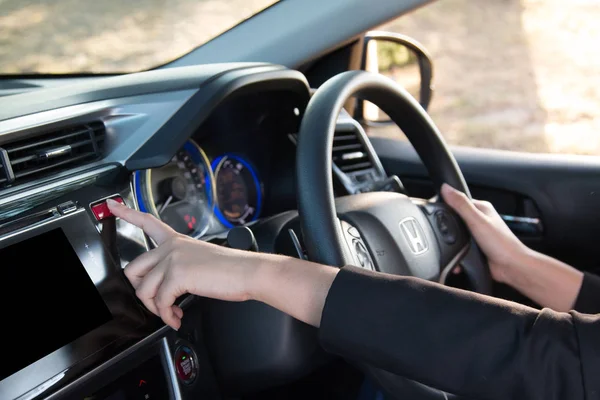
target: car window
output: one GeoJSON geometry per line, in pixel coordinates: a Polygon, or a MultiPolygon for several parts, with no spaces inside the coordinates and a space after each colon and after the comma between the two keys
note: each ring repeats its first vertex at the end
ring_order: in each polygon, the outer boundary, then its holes
{"type": "MultiPolygon", "coordinates": [[[[600,2],[593,0],[523,0],[499,1],[443,0],[426,6],[376,29],[404,34],[414,38],[426,47],[433,59],[435,89],[429,111],[449,144],[530,152],[600,155],[600,23],[600,2]]],[[[401,133],[394,127],[369,127],[370,135],[401,137],[401,133]]]]}
{"type": "Polygon", "coordinates": [[[0,0],[0,74],[32,74],[117,73],[141,71],[162,65],[180,57],[276,2],[277,0],[56,0],[49,1],[29,0],[0,0]]]}

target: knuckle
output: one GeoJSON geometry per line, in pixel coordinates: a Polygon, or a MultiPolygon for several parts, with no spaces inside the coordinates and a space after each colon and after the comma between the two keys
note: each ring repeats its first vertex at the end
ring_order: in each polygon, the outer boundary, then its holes
{"type": "Polygon", "coordinates": [[[484,214],[488,215],[492,215],[496,213],[496,210],[492,203],[488,201],[477,201],[476,205],[484,214]]]}
{"type": "Polygon", "coordinates": [[[485,208],[490,209],[494,209],[494,206],[488,201],[479,201],[479,205],[480,204],[485,208]]]}
{"type": "Polygon", "coordinates": [[[170,239],[175,247],[179,248],[183,243],[183,241],[182,237],[178,235],[175,235],[170,238],[170,239]]]}
{"type": "Polygon", "coordinates": [[[163,287],[156,295],[154,300],[158,308],[169,308],[171,305],[172,307],[172,303],[169,299],[171,298],[169,291],[171,290],[167,287],[163,287]]]}
{"type": "Polygon", "coordinates": [[[178,265],[181,259],[181,254],[176,250],[175,250],[171,252],[168,257],[168,265],[172,268],[178,265]]]}
{"type": "Polygon", "coordinates": [[[450,203],[454,205],[456,207],[461,207],[465,205],[468,201],[468,199],[464,193],[460,192],[455,192],[449,199],[450,203]]]}
{"type": "Polygon", "coordinates": [[[155,298],[155,302],[158,307],[163,308],[169,305],[167,304],[166,303],[166,297],[164,291],[160,291],[156,296],[155,298]]]}
{"type": "Polygon", "coordinates": [[[170,254],[175,248],[175,243],[173,239],[174,238],[168,238],[159,246],[165,248],[169,253],[170,254]]]}
{"type": "Polygon", "coordinates": [[[469,200],[464,192],[460,191],[458,191],[457,194],[457,199],[461,202],[465,203],[469,201],[469,200]]]}
{"type": "Polygon", "coordinates": [[[169,278],[179,282],[185,279],[185,268],[183,264],[184,263],[178,263],[173,265],[173,269],[172,267],[168,272],[169,276],[169,278]]]}
{"type": "Polygon", "coordinates": [[[168,248],[172,250],[173,251],[177,250],[182,244],[182,238],[178,235],[173,235],[168,238],[166,242],[168,246],[168,248]]]}
{"type": "Polygon", "coordinates": [[[463,199],[462,198],[458,204],[457,203],[457,208],[461,211],[466,212],[470,211],[472,207],[472,203],[471,205],[470,202],[465,196],[463,199]]]}
{"type": "Polygon", "coordinates": [[[144,223],[148,225],[155,223],[159,220],[153,215],[149,213],[144,213],[142,218],[143,218],[144,223]]]}
{"type": "Polygon", "coordinates": [[[136,296],[141,299],[145,298],[144,297],[144,291],[143,287],[139,286],[135,291],[136,296]]]}

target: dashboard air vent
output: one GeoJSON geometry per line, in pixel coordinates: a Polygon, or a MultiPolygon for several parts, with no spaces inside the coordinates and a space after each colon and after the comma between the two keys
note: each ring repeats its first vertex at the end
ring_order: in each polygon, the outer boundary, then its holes
{"type": "Polygon", "coordinates": [[[345,173],[349,173],[373,168],[373,164],[367,150],[357,134],[355,130],[345,131],[336,131],[334,135],[332,157],[333,163],[337,165],[340,170],[345,173]]]}
{"type": "Polygon", "coordinates": [[[33,179],[68,168],[72,168],[99,159],[102,155],[105,133],[105,128],[103,122],[95,122],[49,132],[30,138],[0,144],[0,187],[27,179],[33,179]]]}
{"type": "MultiPolygon", "coordinates": [[[[342,172],[349,173],[367,170],[373,168],[374,166],[367,150],[355,130],[337,130],[334,135],[332,154],[332,160],[342,172]]],[[[289,135],[290,140],[297,145],[298,134],[294,133],[289,135]]]]}

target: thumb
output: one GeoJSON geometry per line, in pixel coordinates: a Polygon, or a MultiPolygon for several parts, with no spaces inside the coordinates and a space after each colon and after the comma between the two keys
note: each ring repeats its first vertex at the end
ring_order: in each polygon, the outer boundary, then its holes
{"type": "Polygon", "coordinates": [[[445,202],[456,212],[457,212],[469,227],[471,230],[481,219],[482,213],[464,193],[457,190],[445,183],[441,186],[441,193],[445,202]]]}

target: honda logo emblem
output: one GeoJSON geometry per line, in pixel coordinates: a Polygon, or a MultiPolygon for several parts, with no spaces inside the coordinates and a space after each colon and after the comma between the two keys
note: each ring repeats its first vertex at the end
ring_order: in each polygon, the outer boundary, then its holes
{"type": "Polygon", "coordinates": [[[412,217],[408,217],[399,222],[399,226],[402,233],[410,249],[414,255],[424,254],[428,249],[428,244],[424,232],[416,219],[412,217]]]}

